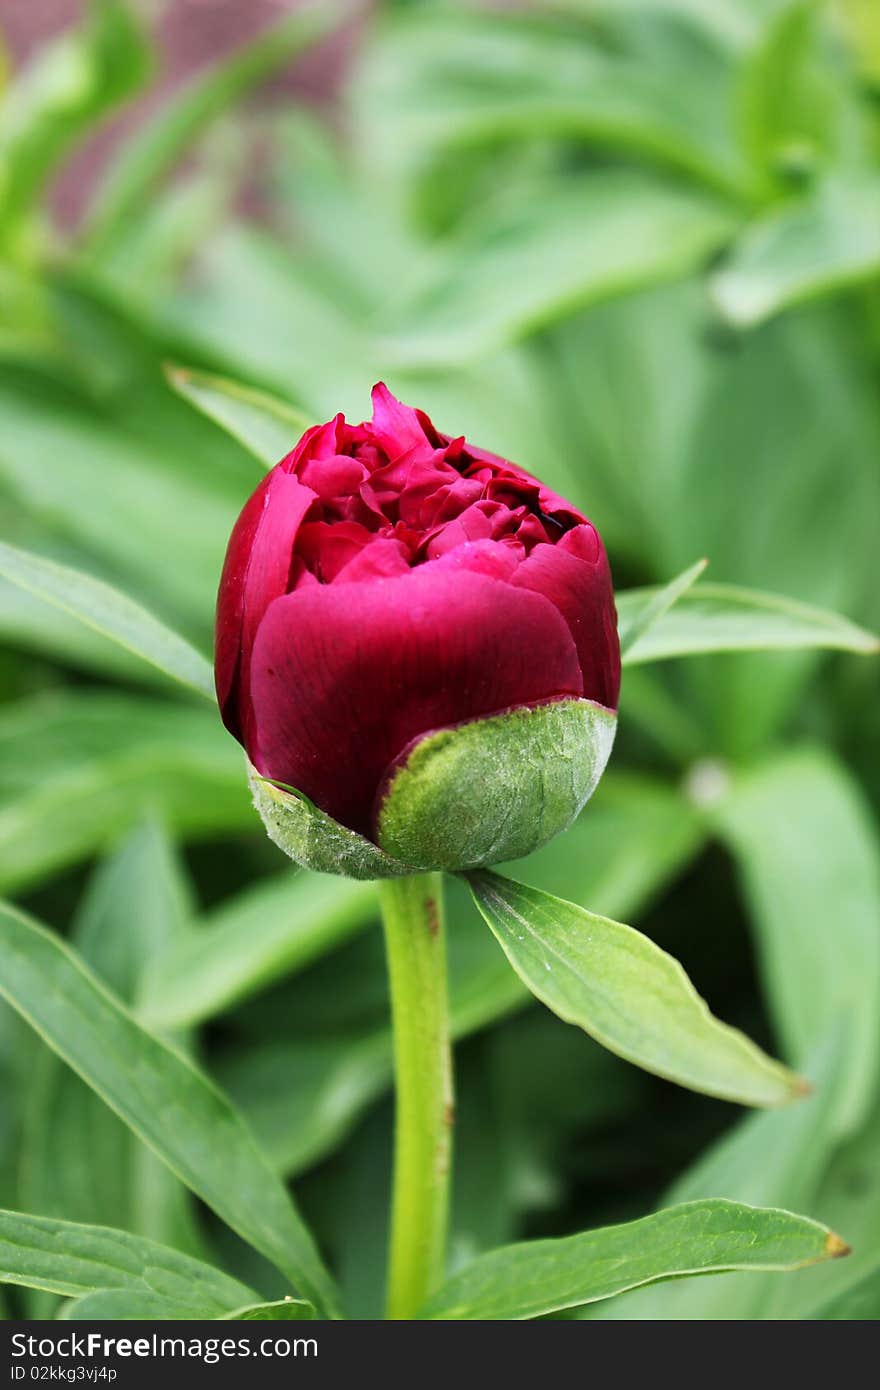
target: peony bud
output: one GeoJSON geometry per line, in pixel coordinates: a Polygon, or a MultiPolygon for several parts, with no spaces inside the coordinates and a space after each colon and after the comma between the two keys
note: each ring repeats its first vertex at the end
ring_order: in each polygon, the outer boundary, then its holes
{"type": "Polygon", "coordinates": [[[612,745],[621,672],[615,610],[608,560],[596,530],[573,506],[508,461],[438,432],[424,413],[402,405],[382,384],[373,389],[373,421],[352,427],[342,416],[309,430],[252,494],[232,532],[221,582],[217,614],[215,672],[221,717],[249,754],[256,803],[273,839],[301,864],[358,877],[381,877],[437,868],[464,869],[524,855],[570,825],[599,780],[612,745]]]}

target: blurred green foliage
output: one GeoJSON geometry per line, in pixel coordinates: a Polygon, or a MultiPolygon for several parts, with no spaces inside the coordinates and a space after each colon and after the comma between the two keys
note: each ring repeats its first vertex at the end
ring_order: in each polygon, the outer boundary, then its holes
{"type": "MultiPolygon", "coordinates": [[[[876,558],[880,518],[880,24],[864,0],[570,0],[505,7],[435,2],[378,5],[365,26],[339,101],[328,116],[285,100],[245,100],[263,79],[340,22],[341,5],[291,17],[183,90],[120,145],[80,227],[62,234],[48,214],[50,182],[75,144],[150,79],[155,59],[132,5],[96,0],[85,21],[8,79],[0,109],[0,510],[3,538],[111,583],[207,651],[217,577],[234,515],[260,476],[261,462],[168,385],[167,363],[230,376],[316,420],[342,409],[359,420],[377,378],[450,429],[520,462],[572,497],[603,530],[620,586],[662,583],[705,554],[711,580],[770,589],[880,627],[876,558]],[[259,149],[259,216],[242,213],[259,149]]],[[[876,663],[833,652],[714,654],[626,671],[615,764],[578,826],[515,872],[598,912],[626,916],[679,956],[717,1014],[743,1026],[815,1081],[815,1096],[791,1109],[748,1117],[633,1070],[527,1000],[463,893],[452,893],[450,942],[460,1099],[454,1261],[516,1236],[560,1234],[649,1212],[664,1198],[728,1197],[799,1209],[839,1228],[856,1244],[852,1259],[797,1279],[755,1274],[669,1283],[590,1307],[589,1316],[708,1318],[880,1317],[880,1102],[876,1003],[880,980],[880,728],[876,663]]],[[[245,1111],[331,1253],[354,1316],[375,1316],[384,1252],[389,1140],[387,1003],[372,889],[291,877],[251,811],[237,750],[211,711],[61,612],[5,582],[0,587],[0,885],[78,943],[96,969],[158,1028],[193,1028],[187,1043],[245,1111]]],[[[278,1296],[268,1270],[190,1200],[5,1010],[0,1013],[0,1205],[114,1224],[200,1255],[213,1249],[248,1287],[278,1296]]],[[[47,1311],[52,1295],[19,1293],[14,1309],[47,1311]]]]}

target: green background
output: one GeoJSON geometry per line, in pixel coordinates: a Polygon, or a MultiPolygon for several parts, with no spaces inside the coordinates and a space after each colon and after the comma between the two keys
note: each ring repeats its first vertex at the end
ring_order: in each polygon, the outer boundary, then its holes
{"type": "MultiPolygon", "coordinates": [[[[108,580],[207,651],[224,542],[262,464],[168,386],[165,364],[196,366],[272,391],[314,421],[341,409],[361,420],[375,379],[432,414],[439,427],[517,460],[579,504],[603,532],[619,588],[664,582],[704,555],[709,579],[776,591],[880,628],[876,554],[880,508],[880,12],[866,0],[566,0],[530,5],[380,4],[343,33],[343,74],[316,104],[265,82],[338,20],[328,4],[314,21],[294,15],[184,83],[119,140],[75,227],[53,217],[56,175],[90,133],[161,76],[141,10],[100,2],[7,78],[0,113],[0,514],[3,538],[108,580]]],[[[801,1276],[746,1274],[667,1283],[590,1307],[594,1318],[798,1318],[880,1316],[880,937],[878,665],[875,658],[807,651],[707,655],[626,670],[612,767],[577,826],[515,872],[526,881],[637,926],[678,957],[714,1010],[814,1080],[813,1098],[759,1116],[676,1088],[614,1057],[528,999],[461,890],[452,892],[449,918],[459,1099],[452,1262],[516,1238],[558,1235],[643,1215],[669,1200],[722,1196],[806,1212],[842,1232],[856,1247],[851,1259],[801,1276]]],[[[210,709],[64,615],[5,583],[0,588],[0,890],[67,936],[146,1021],[182,1040],[248,1116],[337,1268],[352,1316],[379,1315],[392,1121],[387,1001],[373,887],[294,875],[265,837],[250,805],[239,751],[210,709]]],[[[185,1194],[6,1008],[0,1009],[0,1206],[120,1227],[221,1262],[250,1288],[278,1297],[269,1269],[185,1194]]],[[[12,1291],[7,1312],[48,1313],[54,1295],[12,1291]]]]}

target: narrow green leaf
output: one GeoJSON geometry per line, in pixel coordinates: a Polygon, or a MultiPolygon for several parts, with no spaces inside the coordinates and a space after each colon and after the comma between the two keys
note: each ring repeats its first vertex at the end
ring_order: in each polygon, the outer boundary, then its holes
{"type": "Polygon", "coordinates": [[[0,478],[21,516],[20,545],[39,550],[59,563],[86,570],[135,598],[170,623],[185,622],[190,633],[209,626],[227,539],[240,508],[251,471],[238,446],[213,432],[204,419],[184,407],[147,366],[157,349],[132,324],[102,317],[111,313],[74,279],[55,285],[62,302],[57,311],[71,317],[62,330],[76,343],[85,382],[64,386],[24,363],[0,376],[0,410],[5,424],[0,442],[0,478]]]}
{"type": "Polygon", "coordinates": [[[201,922],[200,929],[159,958],[145,983],[138,1012],[147,1027],[161,1030],[194,1024],[212,1016],[284,975],[289,975],[366,925],[377,913],[376,888],[371,884],[314,874],[284,875],[279,880],[262,883],[201,922]]]}
{"type": "Polygon", "coordinates": [[[0,1210],[0,1281],[74,1297],[94,1291],[115,1289],[137,1295],[153,1295],[190,1311],[189,1316],[214,1316],[253,1300],[253,1291],[209,1265],[150,1240],[116,1229],[0,1210]]]}
{"type": "Polygon", "coordinates": [[[301,1320],[311,1320],[315,1314],[314,1308],[309,1302],[288,1297],[274,1302],[252,1304],[221,1315],[223,1320],[276,1320],[280,1321],[301,1320]]]}
{"type": "Polygon", "coordinates": [[[505,1247],[480,1257],[441,1287],[421,1310],[421,1317],[459,1320],[528,1319],[597,1301],[657,1280],[736,1270],[794,1270],[848,1253],[843,1240],[818,1223],[779,1209],[757,1208],[719,1199],[677,1206],[633,1222],[591,1231],[568,1238],[534,1241],[505,1247]]]}
{"type": "Polygon", "coordinates": [[[169,689],[165,673],[137,658],[113,640],[85,626],[75,618],[7,580],[0,580],[0,641],[17,650],[38,655],[60,664],[113,680],[169,689]]]}
{"type": "MultiPolygon", "coordinates": [[[[843,1050],[830,1040],[809,1059],[805,1069],[815,1087],[814,1093],[794,1107],[745,1115],[694,1162],[664,1195],[663,1202],[673,1204],[723,1197],[758,1206],[772,1206],[784,1202],[808,1213],[825,1214],[828,1205],[817,1198],[818,1183],[840,1138],[835,1086],[843,1050]]],[[[818,1273],[799,1287],[769,1277],[734,1277],[724,1281],[705,1280],[686,1289],[672,1281],[638,1291],[623,1301],[613,1300],[585,1314],[591,1319],[662,1321],[775,1318],[781,1298],[786,1304],[793,1293],[801,1306],[795,1316],[810,1318],[810,1305],[822,1300],[825,1289],[824,1273],[818,1273]]],[[[859,1251],[864,1240],[864,1201],[862,1197],[856,1226],[859,1251]]],[[[842,1224],[836,1211],[833,1218],[838,1229],[850,1230],[851,1207],[842,1224]]],[[[848,1266],[832,1272],[833,1281],[851,1274],[848,1266]]]]}
{"type": "MultiPolygon", "coordinates": [[[[367,384],[380,378],[384,369],[364,323],[361,296],[352,294],[346,279],[341,294],[331,296],[323,287],[324,271],[316,272],[314,257],[298,255],[265,229],[239,222],[215,232],[199,251],[198,273],[185,284],[176,284],[161,306],[163,324],[168,324],[177,341],[187,344],[187,353],[220,364],[226,376],[256,380],[284,398],[295,383],[297,396],[323,421],[341,408],[352,418],[361,419],[367,384]]],[[[349,186],[348,215],[353,208],[349,186]]]]}
{"type": "Polygon", "coordinates": [[[311,1238],[291,1200],[256,1143],[248,1127],[223,1096],[188,1061],[144,1031],[63,943],[49,932],[7,905],[0,912],[0,993],[200,1198],[323,1310],[335,1311],[334,1288],[311,1238]]]}
{"type": "Polygon", "coordinates": [[[77,138],[113,106],[139,87],[149,73],[149,52],[141,27],[135,20],[129,5],[119,0],[106,0],[90,5],[86,22],[39,46],[36,55],[4,92],[0,118],[0,165],[3,171],[3,194],[0,222],[13,224],[34,207],[51,172],[77,138]]]}
{"type": "Polygon", "coordinates": [[[98,257],[120,232],[124,232],[150,197],[157,181],[172,169],[187,147],[207,126],[256,85],[290,62],[296,55],[337,27],[351,11],[347,6],[322,0],[300,8],[297,13],[262,31],[250,44],[236,49],[228,59],[192,80],[180,93],[160,107],[157,115],[146,123],[138,134],[126,141],[103,184],[92,215],[87,248],[98,257]]]}
{"type": "MultiPolygon", "coordinates": [[[[67,1070],[55,1054],[42,1047],[33,1080],[30,1110],[21,1165],[21,1205],[42,1215],[122,1228],[200,1256],[202,1252],[185,1188],[131,1133],[93,1091],[67,1070]]],[[[185,884],[171,847],[156,824],[141,825],[97,869],[78,908],[70,939],[85,961],[124,1002],[131,1003],[146,963],[178,937],[191,911],[185,884]]]]}
{"type": "Polygon", "coordinates": [[[585,27],[580,33],[559,20],[557,0],[551,16],[522,10],[497,15],[475,6],[417,6],[384,30],[382,43],[369,46],[355,85],[356,115],[374,167],[416,183],[420,209],[445,226],[468,202],[468,189],[451,186],[442,173],[478,162],[493,169],[507,159],[505,184],[523,174],[522,143],[544,141],[575,149],[580,145],[627,163],[668,163],[689,177],[736,194],[742,191],[746,173],[730,122],[733,65],[715,41],[696,43],[685,25],[663,25],[660,43],[646,36],[642,53],[624,24],[618,35],[620,0],[598,16],[596,0],[580,0],[606,41],[594,42],[585,27]]]}
{"type": "Polygon", "coordinates": [[[813,1313],[813,1320],[867,1320],[876,1321],[880,1320],[880,1261],[873,1269],[836,1298],[823,1305],[813,1313]]]}
{"type": "Polygon", "coordinates": [[[880,13],[872,0],[842,0],[840,11],[842,26],[846,34],[850,60],[857,64],[860,73],[875,90],[880,80],[880,13]]]}
{"type": "Polygon", "coordinates": [[[880,1009],[880,855],[875,828],[854,777],[830,753],[820,749],[800,749],[768,761],[735,778],[713,811],[713,822],[736,859],[753,916],[771,1013],[789,1054],[800,1067],[825,1039],[842,1030],[846,1045],[834,1080],[845,1126],[856,1128],[875,1101],[880,1055],[877,1020],[880,1009]]]}
{"type": "MultiPolygon", "coordinates": [[[[670,609],[695,582],[706,569],[708,561],[704,557],[654,593],[649,601],[641,605],[629,604],[630,609],[625,625],[621,622],[619,635],[622,658],[626,658],[627,654],[640,637],[670,609]]],[[[618,600],[629,596],[621,595],[618,600]]]]}
{"type": "Polygon", "coordinates": [[[479,907],[516,973],[539,999],[566,1021],[578,1025],[609,1050],[648,1070],[692,1089],[744,1104],[763,1106],[781,1105],[804,1091],[803,1083],[791,1071],[767,1056],[742,1033],[714,1019],[678,962],[634,929],[488,871],[480,871],[467,875],[479,907]]]}
{"type": "Polygon", "coordinates": [[[834,293],[876,277],[880,271],[880,179],[874,174],[830,178],[805,199],[772,211],[746,229],[728,260],[712,281],[713,298],[727,321],[739,327],[751,327],[794,304],[834,293]]]}
{"type": "MultiPolygon", "coordinates": [[[[873,1287],[874,1300],[880,1292],[880,1184],[873,1180],[880,1169],[880,1107],[875,1107],[860,1132],[841,1143],[837,1140],[822,1169],[810,1209],[832,1223],[834,1227],[858,1235],[852,1257],[835,1277],[822,1272],[796,1300],[791,1296],[794,1290],[776,1290],[770,1316],[780,1320],[807,1321],[826,1316],[824,1309],[833,1301],[844,1300],[851,1290],[855,1299],[857,1287],[865,1285],[858,1295],[859,1302],[869,1297],[869,1286],[873,1287]]],[[[880,1316],[879,1300],[875,1305],[880,1316]]]]}
{"type": "Polygon", "coordinates": [[[348,1137],[364,1110],[389,1088],[392,1076],[392,1044],[389,1030],[381,1029],[344,1036],[310,1036],[236,1049],[216,1061],[218,1079],[249,1119],[268,1157],[281,1174],[294,1177],[334,1150],[348,1137]]]}
{"type": "Polygon", "coordinates": [[[6,705],[0,713],[0,886],[6,893],[101,850],[146,816],[157,813],[165,824],[187,837],[254,825],[239,751],[208,707],[68,689],[6,705]]]}
{"type": "Polygon", "coordinates": [[[241,443],[258,460],[268,468],[272,467],[290,451],[304,432],[314,423],[303,413],[270,393],[221,377],[186,368],[168,365],[164,372],[171,387],[200,411],[241,443]]]}
{"type": "MultiPolygon", "coordinates": [[[[305,1028],[303,1035],[280,1038],[275,1031],[245,1050],[233,1048],[219,1058],[217,1074],[222,1086],[248,1116],[265,1149],[281,1173],[296,1174],[334,1149],[350,1132],[361,1111],[388,1088],[391,1076],[391,1040],[388,1034],[384,959],[378,950],[368,965],[363,958],[370,939],[366,934],[295,982],[289,1010],[301,1018],[317,1005],[322,1020],[305,1028]],[[328,1020],[321,1006],[338,999],[351,1000],[361,987],[375,1006],[367,1013],[328,1020]]],[[[521,874],[541,888],[563,879],[580,901],[596,901],[604,912],[624,915],[640,911],[695,856],[706,836],[705,821],[679,789],[654,779],[606,773],[588,817],[517,867],[521,874]]],[[[452,880],[448,938],[452,1036],[459,1039],[487,1027],[526,1004],[531,997],[483,927],[465,885],[452,880]]]]}
{"type": "Polygon", "coordinates": [[[253,821],[241,783],[219,765],[183,748],[176,758],[170,745],[151,749],[143,745],[134,747],[129,755],[119,754],[47,778],[0,809],[0,884],[5,891],[21,888],[58,869],[89,856],[150,811],[159,809],[167,823],[186,837],[201,838],[211,833],[252,828],[253,821]]]}
{"type": "Polygon", "coordinates": [[[214,1309],[198,1308],[194,1310],[155,1294],[113,1289],[87,1294],[66,1305],[61,1315],[65,1320],[89,1321],[94,1322],[124,1320],[160,1321],[178,1319],[249,1320],[310,1320],[316,1316],[313,1304],[288,1297],[273,1303],[253,1303],[227,1311],[219,1312],[214,1309]]]}
{"type": "MultiPolygon", "coordinates": [[[[635,664],[709,652],[824,648],[871,654],[880,651],[880,640],[876,635],[834,613],[782,596],[725,584],[701,584],[683,593],[628,644],[624,661],[635,664]]],[[[618,593],[617,602],[622,641],[641,623],[642,615],[658,601],[666,590],[646,589],[618,593]]]]}
{"type": "Polygon", "coordinates": [[[29,592],[72,615],[91,628],[107,636],[160,670],[211,700],[215,697],[210,663],[185,640],[136,603],[100,580],[0,541],[0,574],[29,592]]]}
{"type": "Polygon", "coordinates": [[[201,1309],[196,1309],[150,1292],[125,1289],[107,1289],[86,1294],[61,1306],[58,1316],[61,1320],[96,1322],[111,1321],[162,1321],[216,1318],[223,1315],[201,1309]]]}
{"type": "Polygon", "coordinates": [[[378,347],[385,360],[401,367],[451,366],[476,360],[586,305],[660,281],[675,278],[700,263],[727,238],[730,228],[729,213],[715,200],[644,175],[618,171],[588,174],[567,190],[552,189],[520,202],[505,221],[455,244],[431,284],[412,299],[378,347]]]}
{"type": "Polygon", "coordinates": [[[828,75],[816,63],[820,52],[819,7],[811,0],[788,0],[773,13],[766,14],[759,40],[746,55],[737,70],[736,112],[741,141],[765,188],[767,200],[789,191],[784,175],[794,159],[797,171],[813,168],[826,152],[833,134],[834,102],[830,98],[828,75]]]}

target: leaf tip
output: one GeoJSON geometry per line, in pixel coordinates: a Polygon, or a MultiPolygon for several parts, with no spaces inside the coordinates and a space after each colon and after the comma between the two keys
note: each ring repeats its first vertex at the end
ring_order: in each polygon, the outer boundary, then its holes
{"type": "Polygon", "coordinates": [[[847,1256],[852,1252],[852,1247],[833,1231],[829,1231],[825,1237],[824,1248],[824,1252],[827,1257],[831,1259],[839,1259],[847,1256]]]}
{"type": "Polygon", "coordinates": [[[187,384],[191,379],[193,374],[189,369],[171,361],[164,361],[161,365],[162,372],[167,382],[173,387],[178,387],[187,384]]]}
{"type": "Polygon", "coordinates": [[[849,649],[863,655],[874,655],[880,652],[880,635],[867,628],[849,624],[852,631],[853,639],[849,649]]]}
{"type": "Polygon", "coordinates": [[[779,1108],[808,1099],[815,1093],[815,1087],[811,1081],[795,1072],[779,1064],[778,1077],[780,1088],[775,1098],[762,1103],[768,1108],[779,1108]]]}

